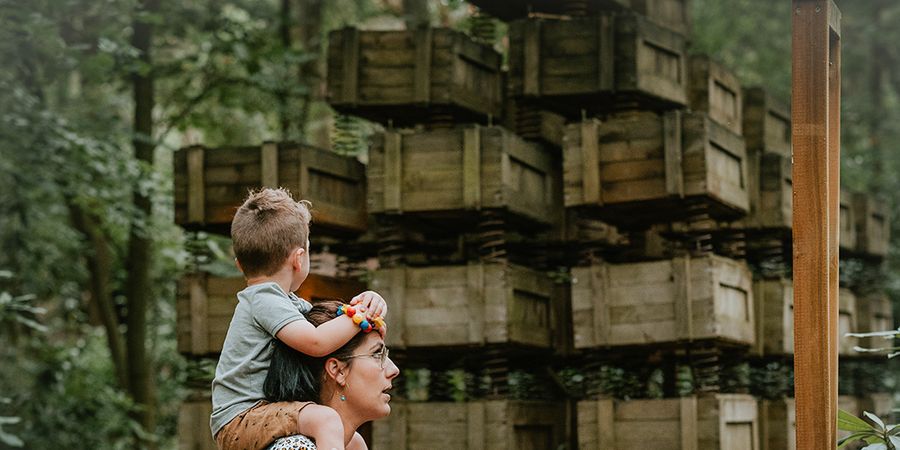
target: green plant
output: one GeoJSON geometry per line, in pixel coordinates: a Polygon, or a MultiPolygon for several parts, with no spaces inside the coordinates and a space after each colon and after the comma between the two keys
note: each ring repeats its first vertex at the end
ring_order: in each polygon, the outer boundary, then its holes
{"type": "Polygon", "coordinates": [[[850,431],[852,433],[840,441],[837,448],[839,449],[853,442],[861,440],[868,444],[860,450],[900,450],[900,425],[885,425],[883,421],[877,416],[868,412],[863,413],[870,423],[845,411],[839,409],[838,416],[838,429],[846,431],[850,431]]]}

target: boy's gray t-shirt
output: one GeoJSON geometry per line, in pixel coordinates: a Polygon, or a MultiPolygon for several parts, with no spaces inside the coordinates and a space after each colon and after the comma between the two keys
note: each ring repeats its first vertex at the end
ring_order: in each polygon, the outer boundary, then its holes
{"type": "Polygon", "coordinates": [[[298,320],[306,320],[304,316],[311,308],[311,304],[291,293],[286,293],[277,283],[269,282],[250,286],[237,294],[238,302],[228,329],[212,385],[212,403],[213,407],[210,423],[213,436],[231,420],[263,399],[263,386],[268,370],[273,349],[272,342],[275,335],[288,323],[298,320]]]}

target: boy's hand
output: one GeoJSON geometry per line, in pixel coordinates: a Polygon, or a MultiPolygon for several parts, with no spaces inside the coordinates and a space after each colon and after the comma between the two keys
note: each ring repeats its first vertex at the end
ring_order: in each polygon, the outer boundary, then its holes
{"type": "Polygon", "coordinates": [[[386,317],[387,313],[387,306],[386,302],[381,295],[373,291],[366,291],[354,297],[350,302],[350,305],[364,308],[364,312],[368,318],[372,318],[380,316],[386,317]]]}

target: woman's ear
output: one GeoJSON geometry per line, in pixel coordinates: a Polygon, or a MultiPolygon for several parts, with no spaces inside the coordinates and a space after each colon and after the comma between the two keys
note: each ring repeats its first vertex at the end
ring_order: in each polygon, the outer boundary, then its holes
{"type": "Polygon", "coordinates": [[[325,372],[328,377],[334,379],[339,386],[343,386],[346,384],[346,380],[349,367],[346,363],[335,358],[328,358],[325,363],[325,372]]]}

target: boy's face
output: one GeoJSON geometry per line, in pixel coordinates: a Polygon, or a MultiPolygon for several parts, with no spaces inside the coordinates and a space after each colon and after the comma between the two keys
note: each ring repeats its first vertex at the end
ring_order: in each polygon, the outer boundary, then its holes
{"type": "Polygon", "coordinates": [[[293,276],[291,286],[291,292],[296,291],[309,275],[310,269],[309,242],[307,239],[306,245],[306,249],[298,249],[292,254],[292,258],[295,258],[293,276]]]}

